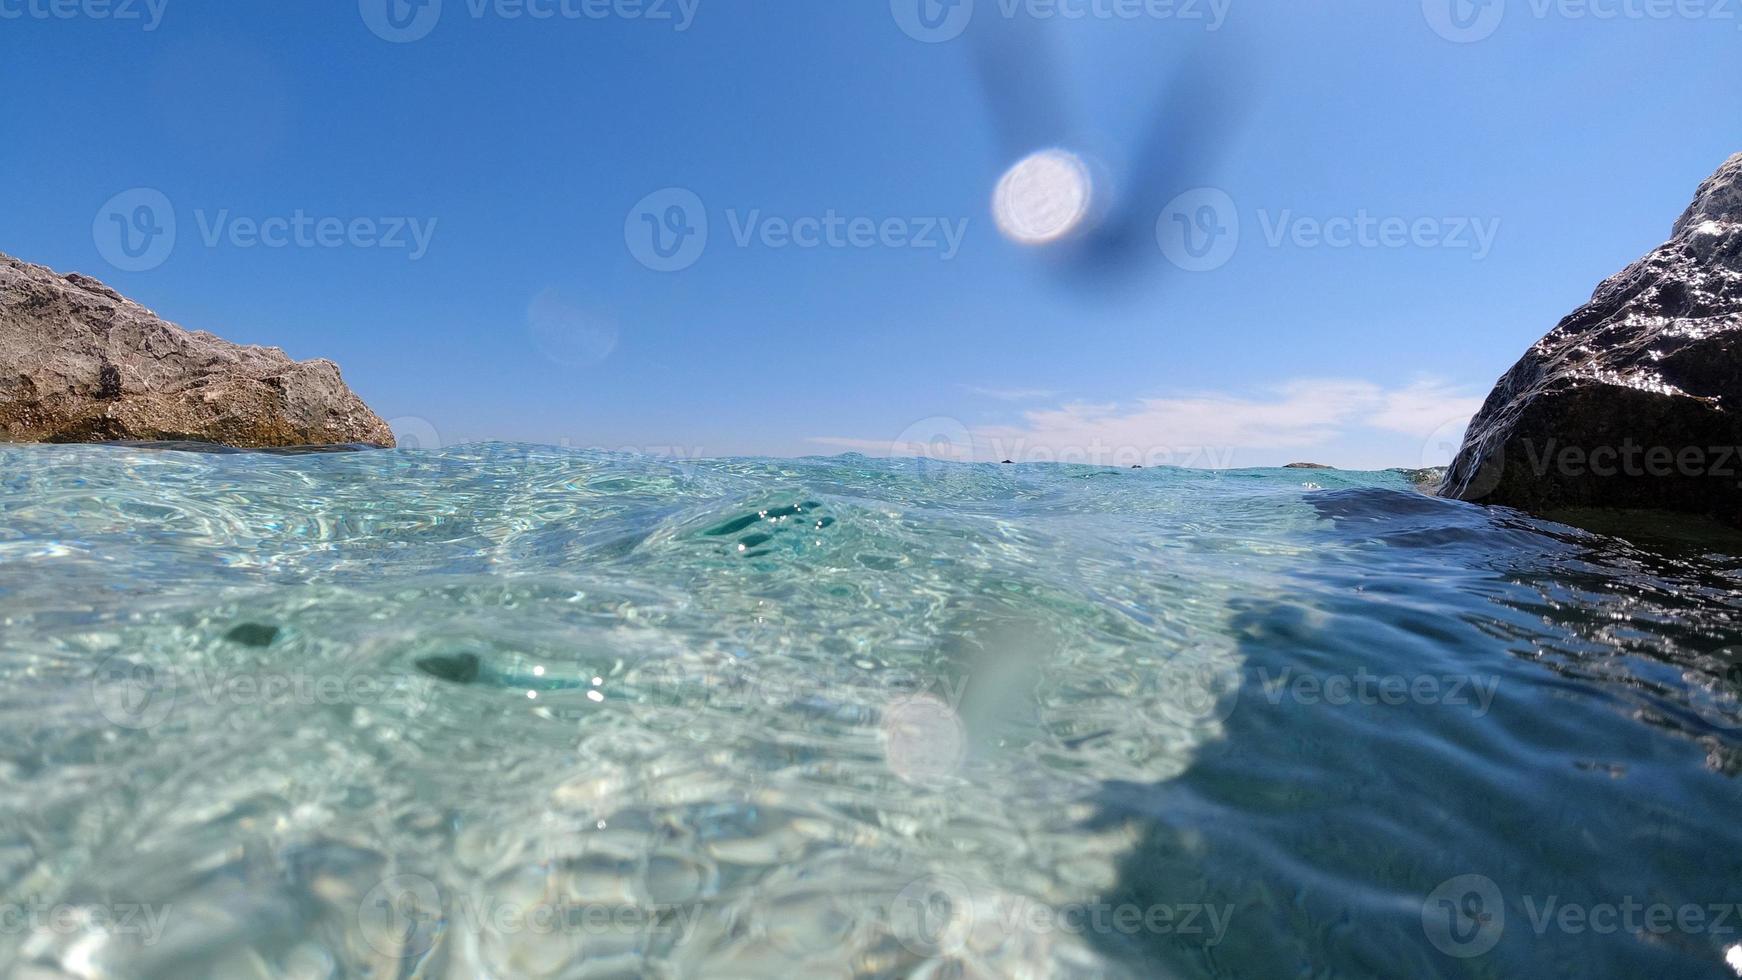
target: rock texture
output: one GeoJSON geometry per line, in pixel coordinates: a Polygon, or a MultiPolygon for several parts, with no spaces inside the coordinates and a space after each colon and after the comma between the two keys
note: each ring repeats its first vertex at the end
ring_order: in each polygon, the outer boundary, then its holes
{"type": "Polygon", "coordinates": [[[325,360],[294,362],[279,349],[236,345],[205,332],[191,332],[167,322],[94,279],[77,274],[65,275],[0,254],[0,440],[32,442],[188,441],[254,448],[339,444],[393,445],[392,430],[345,385],[336,364],[325,360]]]}
{"type": "Polygon", "coordinates": [[[1508,505],[1540,513],[1589,508],[1652,509],[1710,516],[1732,524],[1742,523],[1742,341],[1742,154],[1736,155],[1700,187],[1692,205],[1674,226],[1671,240],[1597,288],[1593,298],[1537,343],[1499,382],[1472,423],[1440,492],[1465,500],[1508,505]]]}

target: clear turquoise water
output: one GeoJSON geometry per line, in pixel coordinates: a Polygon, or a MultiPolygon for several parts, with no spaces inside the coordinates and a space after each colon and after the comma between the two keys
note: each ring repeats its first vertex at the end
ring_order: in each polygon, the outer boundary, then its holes
{"type": "Polygon", "coordinates": [[[443,451],[280,456],[83,447],[0,447],[0,973],[28,977],[992,976],[1291,977],[1731,976],[1725,950],[1742,941],[1737,560],[1660,551],[1417,494],[1401,475],[925,465],[864,459],[668,461],[494,444],[443,451]]]}

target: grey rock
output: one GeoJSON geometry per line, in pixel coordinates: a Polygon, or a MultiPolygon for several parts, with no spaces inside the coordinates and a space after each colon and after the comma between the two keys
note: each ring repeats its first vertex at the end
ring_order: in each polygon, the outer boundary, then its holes
{"type": "Polygon", "coordinates": [[[1335,467],[1323,464],[1302,462],[1288,464],[1284,469],[1314,470],[1334,470],[1335,467]]]}
{"type": "Polygon", "coordinates": [[[1742,523],[1742,337],[1742,154],[1737,154],[1700,187],[1692,205],[1675,224],[1669,241],[1598,287],[1590,302],[1563,320],[1501,379],[1472,423],[1440,489],[1442,494],[1465,500],[1507,505],[1546,515],[1590,508],[1669,511],[1710,517],[1733,524],[1742,523]]]}
{"type": "Polygon", "coordinates": [[[94,279],[76,273],[63,275],[0,253],[0,440],[19,442],[183,441],[249,448],[360,444],[390,447],[395,442],[390,428],[345,385],[337,365],[328,360],[293,361],[280,349],[232,344],[206,332],[192,332],[167,322],[94,279]]]}

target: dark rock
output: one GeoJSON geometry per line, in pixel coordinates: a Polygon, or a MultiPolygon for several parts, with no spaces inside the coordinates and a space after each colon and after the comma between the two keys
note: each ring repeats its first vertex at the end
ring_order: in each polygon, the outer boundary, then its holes
{"type": "Polygon", "coordinates": [[[204,332],[191,332],[167,322],[94,279],[77,274],[65,275],[0,254],[0,440],[26,442],[190,441],[248,448],[343,444],[394,445],[391,430],[345,384],[336,365],[323,359],[297,363],[278,349],[236,345],[204,332]]]}
{"type": "Polygon", "coordinates": [[[232,628],[225,635],[226,640],[248,647],[263,648],[270,646],[280,633],[278,627],[266,624],[254,623],[243,623],[232,628]]]}
{"type": "Polygon", "coordinates": [[[1473,421],[1440,492],[1464,500],[1507,505],[1551,516],[1567,509],[1606,508],[1661,510],[1708,516],[1734,524],[1742,522],[1742,361],[1742,154],[1736,155],[1699,188],[1694,202],[1674,226],[1671,240],[1597,288],[1593,298],[1536,344],[1501,380],[1473,421]]]}
{"type": "Polygon", "coordinates": [[[1419,490],[1429,493],[1434,493],[1443,481],[1447,467],[1431,467],[1429,468],[1394,468],[1388,471],[1401,475],[1411,483],[1419,490]]]}
{"type": "Polygon", "coordinates": [[[416,662],[416,667],[425,673],[444,681],[457,684],[466,685],[475,683],[481,674],[482,664],[480,657],[470,652],[454,655],[424,657],[416,662]]]}
{"type": "Polygon", "coordinates": [[[120,398],[123,393],[120,372],[116,365],[104,362],[99,371],[99,390],[96,397],[103,400],[114,400],[120,398]]]}
{"type": "Polygon", "coordinates": [[[1333,470],[1335,467],[1323,464],[1311,463],[1291,463],[1283,468],[1288,469],[1317,470],[1333,470]]]}

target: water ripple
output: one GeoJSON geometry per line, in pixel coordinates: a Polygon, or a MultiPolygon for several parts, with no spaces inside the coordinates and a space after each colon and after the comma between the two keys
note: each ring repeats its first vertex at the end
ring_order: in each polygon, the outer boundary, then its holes
{"type": "Polygon", "coordinates": [[[28,977],[655,976],[1251,976],[1726,975],[1724,932],[1538,928],[1537,900],[1707,906],[1740,900],[1734,808],[1742,716],[1735,558],[1647,547],[1418,494],[1401,474],[1291,474],[912,464],[864,459],[672,461],[491,443],[448,450],[275,456],[96,447],[0,447],[0,881],[23,914],[0,924],[0,968],[28,977]],[[1441,888],[1479,878],[1497,895],[1466,941],[1433,921],[1441,888]]]}

